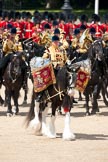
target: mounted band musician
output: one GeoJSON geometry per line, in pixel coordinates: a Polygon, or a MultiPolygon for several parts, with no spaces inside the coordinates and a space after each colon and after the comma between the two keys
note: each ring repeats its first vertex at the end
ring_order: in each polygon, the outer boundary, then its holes
{"type": "MultiPolygon", "coordinates": [[[[67,50],[63,49],[61,50],[59,45],[60,41],[59,42],[59,37],[55,35],[55,36],[52,37],[52,41],[50,46],[45,51],[42,58],[46,60],[47,59],[49,59],[51,62],[53,66],[55,71],[55,75],[56,75],[59,69],[63,67],[66,63],[67,62],[69,62],[66,51],[67,50]]],[[[39,92],[37,99],[37,101],[41,102],[40,101],[43,94],[43,90],[42,92],[39,92]]]]}
{"type": "Polygon", "coordinates": [[[76,29],[75,29],[74,33],[75,37],[72,42],[72,47],[74,51],[74,56],[76,57],[76,61],[81,61],[87,59],[88,55],[87,56],[88,48],[89,50],[91,43],[92,45],[93,40],[89,31],[89,29],[86,29],[81,36],[80,29],[78,28],[76,29]]]}
{"type": "MultiPolygon", "coordinates": [[[[3,57],[0,61],[0,70],[1,74],[2,74],[0,79],[2,83],[2,77],[7,66],[9,62],[10,62],[13,55],[14,54],[16,54],[20,52],[20,53],[23,52],[23,48],[22,47],[21,42],[19,42],[19,36],[15,33],[17,33],[16,28],[12,28],[10,32],[7,36],[7,38],[3,43],[3,57]]],[[[26,75],[25,73],[25,69],[26,67],[25,62],[23,68],[24,72],[24,76],[26,75]]]]}
{"type": "Polygon", "coordinates": [[[55,123],[56,111],[59,106],[62,106],[66,115],[66,121],[68,121],[69,122],[65,124],[65,126],[63,134],[63,139],[69,139],[67,140],[75,139],[75,134],[71,133],[69,123],[70,125],[70,112],[72,105],[71,95],[69,91],[73,82],[72,69],[69,69],[69,68],[68,64],[66,67],[66,63],[69,64],[69,62],[66,51],[65,50],[61,50],[59,46],[59,37],[55,35],[55,36],[52,37],[52,41],[50,46],[46,50],[44,54],[43,53],[43,58],[36,57],[32,58],[30,62],[31,70],[33,78],[33,85],[34,87],[32,97],[31,105],[27,118],[27,126],[31,125],[30,126],[35,129],[36,133],[40,132],[42,127],[42,134],[47,136],[50,138],[56,138],[55,126],[54,123],[55,123]],[[49,107],[50,104],[51,112],[51,119],[49,129],[47,129],[46,122],[46,115],[48,111],[49,107]],[[46,63],[49,59],[49,62],[45,64],[46,63]]]}

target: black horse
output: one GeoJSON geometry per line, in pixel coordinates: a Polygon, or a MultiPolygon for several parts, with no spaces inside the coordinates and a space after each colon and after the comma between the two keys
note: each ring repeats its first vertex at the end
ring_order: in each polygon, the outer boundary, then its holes
{"type": "Polygon", "coordinates": [[[28,86],[27,81],[28,83],[28,79],[29,77],[32,81],[32,77],[30,69],[30,61],[33,57],[38,56],[36,57],[40,57],[42,56],[45,49],[45,47],[44,47],[40,45],[39,45],[31,40],[31,41],[28,42],[28,41],[24,43],[22,43],[23,45],[24,51],[23,51],[25,59],[26,67],[26,75],[25,82],[22,87],[24,90],[24,99],[23,104],[27,104],[27,100],[28,86]]]}
{"type": "Polygon", "coordinates": [[[6,91],[6,100],[8,108],[7,111],[7,115],[11,115],[13,114],[12,109],[11,101],[11,97],[13,97],[15,109],[14,107],[14,114],[17,114],[19,112],[18,103],[19,92],[23,83],[24,77],[24,65],[25,67],[24,60],[22,58],[22,53],[17,53],[19,54],[13,54],[11,57],[10,61],[7,66],[4,73],[3,78],[3,84],[5,85],[6,91]]]}
{"type": "Polygon", "coordinates": [[[70,93],[71,94],[69,90],[71,85],[72,85],[72,72],[69,72],[66,66],[62,67],[64,68],[59,69],[59,70],[56,75],[56,84],[52,85],[51,85],[47,88],[43,94],[41,103],[36,101],[36,100],[38,93],[33,92],[32,98],[31,105],[27,118],[27,126],[29,125],[33,128],[34,128],[37,134],[38,131],[39,133],[42,127],[42,134],[47,136],[50,138],[56,138],[55,125],[56,113],[56,108],[57,110],[58,106],[62,106],[63,107],[66,114],[65,122],[65,126],[63,134],[63,139],[70,140],[75,139],[75,135],[71,132],[70,127],[70,112],[72,105],[72,101],[70,97],[70,93]],[[49,128],[47,128],[46,123],[46,117],[49,107],[51,107],[51,120],[49,128]]]}
{"type": "Polygon", "coordinates": [[[108,42],[107,40],[106,45],[104,48],[104,57],[105,61],[106,71],[104,81],[102,84],[102,94],[105,105],[108,106],[108,42]]]}
{"type": "Polygon", "coordinates": [[[99,109],[97,100],[99,96],[100,92],[102,88],[102,85],[106,71],[106,69],[104,57],[103,45],[101,40],[96,40],[91,46],[88,52],[88,57],[90,58],[91,62],[91,77],[84,92],[85,97],[86,101],[86,115],[95,114],[100,111],[99,110],[99,109]],[[89,111],[89,96],[92,96],[92,107],[91,114],[89,111]]]}

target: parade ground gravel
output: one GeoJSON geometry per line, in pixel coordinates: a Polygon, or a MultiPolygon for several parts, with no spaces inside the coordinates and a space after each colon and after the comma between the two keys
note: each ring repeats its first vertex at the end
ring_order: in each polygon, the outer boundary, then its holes
{"type": "MultiPolygon", "coordinates": [[[[0,106],[0,162],[108,162],[108,107],[106,107],[102,100],[102,98],[99,100],[100,114],[91,116],[85,116],[84,100],[77,103],[79,104],[74,104],[74,108],[71,111],[71,128],[73,132],[74,132],[76,136],[76,140],[72,141],[64,141],[62,138],[62,134],[64,126],[64,115],[57,115],[56,120],[55,126],[56,125],[57,139],[50,139],[44,136],[36,136],[34,132],[29,128],[25,130],[24,122],[28,111],[30,106],[31,97],[32,89],[32,85],[30,81],[29,83],[28,104],[22,106],[23,97],[24,93],[22,89],[19,100],[20,107],[19,105],[20,110],[18,116],[6,117],[6,107],[0,106]]],[[[2,96],[4,96],[4,86],[1,91],[2,96]]],[[[46,119],[49,121],[50,115],[50,111],[46,119]]],[[[78,93],[76,92],[75,96],[77,101],[78,93]]]]}

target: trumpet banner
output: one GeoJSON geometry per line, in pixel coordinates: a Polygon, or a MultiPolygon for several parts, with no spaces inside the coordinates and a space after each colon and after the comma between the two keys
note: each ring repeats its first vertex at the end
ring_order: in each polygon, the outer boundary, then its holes
{"type": "Polygon", "coordinates": [[[32,71],[33,81],[34,91],[36,92],[40,92],[46,89],[46,88],[52,84],[55,84],[56,82],[56,80],[53,68],[51,63],[47,65],[45,65],[45,66],[40,68],[36,68],[36,69],[32,71]]]}
{"type": "Polygon", "coordinates": [[[78,71],[78,72],[76,81],[75,86],[76,89],[81,92],[85,92],[84,91],[87,85],[89,80],[90,80],[90,73],[81,69],[78,71]]]}

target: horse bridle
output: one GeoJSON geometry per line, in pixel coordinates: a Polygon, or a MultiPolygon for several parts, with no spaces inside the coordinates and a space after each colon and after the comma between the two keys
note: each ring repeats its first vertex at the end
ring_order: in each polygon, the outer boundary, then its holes
{"type": "MultiPolygon", "coordinates": [[[[9,78],[11,79],[12,83],[15,83],[18,77],[16,72],[14,73],[15,77],[13,79],[11,72],[12,62],[10,62],[9,65],[9,69],[8,74],[9,72],[9,78]]],[[[17,55],[13,55],[16,57],[17,57],[17,55]]]]}

